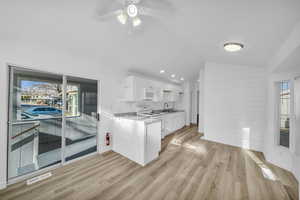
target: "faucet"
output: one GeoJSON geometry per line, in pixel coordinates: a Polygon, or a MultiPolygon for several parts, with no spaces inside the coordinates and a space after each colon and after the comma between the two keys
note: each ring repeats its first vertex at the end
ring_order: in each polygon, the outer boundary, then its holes
{"type": "Polygon", "coordinates": [[[165,109],[169,107],[169,106],[167,102],[165,102],[163,108],[165,110],[167,110],[165,109]]]}

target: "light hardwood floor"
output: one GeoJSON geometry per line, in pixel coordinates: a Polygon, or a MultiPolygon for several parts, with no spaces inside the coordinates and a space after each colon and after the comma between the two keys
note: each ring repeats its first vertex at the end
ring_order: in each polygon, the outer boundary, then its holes
{"type": "Polygon", "coordinates": [[[27,187],[24,182],[13,185],[0,192],[0,199],[41,200],[63,200],[74,199],[83,200],[87,199],[114,200],[145,200],[149,199],[158,200],[163,199],[167,200],[188,199],[227,200],[240,199],[267,200],[298,199],[298,184],[292,174],[271,164],[266,163],[262,154],[230,146],[202,140],[195,127],[183,129],[168,137],[163,141],[161,154],[159,159],[146,166],[142,167],[114,152],[93,156],[58,169],[53,171],[53,176],[46,180],[27,187]]]}

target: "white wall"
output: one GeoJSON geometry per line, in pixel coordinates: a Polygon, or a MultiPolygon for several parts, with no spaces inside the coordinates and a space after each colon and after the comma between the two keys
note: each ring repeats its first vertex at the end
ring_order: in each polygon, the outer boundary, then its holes
{"type": "MultiPolygon", "coordinates": [[[[295,153],[293,156],[293,169],[294,173],[298,180],[299,182],[300,178],[300,133],[299,135],[300,129],[300,68],[299,71],[299,75],[295,81],[295,97],[296,102],[295,109],[296,120],[295,139],[296,137],[295,146],[295,153]]],[[[299,64],[300,66],[300,63],[299,64]]],[[[300,193],[300,190],[299,191],[300,193]]]]}
{"type": "Polygon", "coordinates": [[[183,108],[186,112],[185,111],[186,117],[186,126],[189,126],[191,123],[191,84],[189,82],[185,82],[183,86],[184,90],[183,104],[183,108]]]}
{"type": "Polygon", "coordinates": [[[8,79],[7,72],[6,68],[1,66],[4,66],[4,64],[0,59],[0,90],[2,94],[2,98],[0,98],[0,148],[0,189],[6,186],[6,171],[7,156],[6,152],[7,140],[7,99],[4,95],[6,90],[7,92],[8,84],[8,79]]]}
{"type": "Polygon", "coordinates": [[[204,93],[205,93],[204,89],[205,89],[204,85],[205,71],[205,67],[203,67],[200,69],[198,82],[199,94],[199,120],[198,131],[205,134],[204,131],[204,125],[205,127],[204,120],[204,109],[205,111],[204,104],[204,93]]]}
{"type": "Polygon", "coordinates": [[[191,123],[193,124],[197,124],[198,105],[198,103],[199,103],[197,98],[198,88],[198,82],[196,81],[191,81],[191,87],[192,85],[191,90],[191,123]]]}
{"type": "Polygon", "coordinates": [[[260,151],[262,148],[263,138],[266,128],[266,119],[265,115],[266,111],[266,74],[264,69],[255,67],[228,65],[213,63],[206,63],[205,67],[204,90],[204,125],[204,133],[205,139],[236,146],[253,149],[260,151]]]}

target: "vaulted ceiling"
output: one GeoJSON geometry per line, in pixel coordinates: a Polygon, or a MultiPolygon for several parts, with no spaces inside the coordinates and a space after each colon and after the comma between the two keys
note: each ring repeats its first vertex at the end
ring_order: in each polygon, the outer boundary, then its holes
{"type": "Polygon", "coordinates": [[[0,41],[16,41],[42,45],[55,49],[67,51],[71,54],[85,56],[98,60],[100,66],[118,69],[136,71],[155,76],[159,76],[159,70],[164,69],[168,73],[174,73],[187,79],[194,78],[205,61],[209,61],[265,67],[270,58],[274,55],[291,31],[296,22],[300,20],[300,0],[229,0],[225,1],[215,0],[170,0],[174,8],[174,13],[151,20],[144,20],[142,30],[131,34],[115,19],[104,21],[99,21],[96,16],[96,12],[102,5],[103,0],[91,0],[87,1],[77,0],[53,0],[49,1],[43,0],[10,0],[0,2],[0,41]],[[223,51],[222,45],[228,41],[236,41],[241,42],[246,46],[242,52],[231,54],[223,51]]]}

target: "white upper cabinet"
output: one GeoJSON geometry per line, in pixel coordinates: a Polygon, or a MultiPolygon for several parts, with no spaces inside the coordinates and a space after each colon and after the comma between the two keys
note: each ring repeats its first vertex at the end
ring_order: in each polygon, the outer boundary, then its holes
{"type": "Polygon", "coordinates": [[[122,101],[135,101],[136,96],[135,93],[136,92],[135,85],[135,80],[133,76],[130,76],[126,78],[121,86],[122,97],[122,101]]]}
{"type": "Polygon", "coordinates": [[[164,101],[176,102],[180,101],[181,97],[183,93],[183,91],[181,87],[176,85],[172,85],[168,84],[164,89],[163,93],[163,97],[164,101]]]}
{"type": "Polygon", "coordinates": [[[182,88],[180,86],[169,84],[163,83],[161,82],[148,79],[135,76],[128,76],[125,80],[122,86],[122,89],[123,95],[122,101],[153,101],[157,102],[166,101],[178,101],[178,97],[180,92],[182,92],[182,88]]]}

